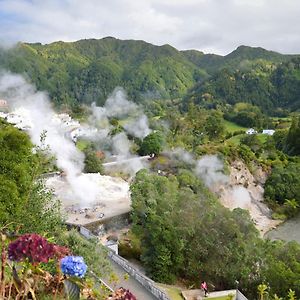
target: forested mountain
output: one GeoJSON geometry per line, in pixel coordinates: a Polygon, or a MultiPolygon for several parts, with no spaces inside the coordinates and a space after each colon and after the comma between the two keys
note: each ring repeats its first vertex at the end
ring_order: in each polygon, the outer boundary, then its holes
{"type": "Polygon", "coordinates": [[[258,47],[239,46],[237,49],[225,56],[222,56],[214,54],[204,54],[201,52],[194,50],[187,50],[182,52],[188,59],[199,67],[206,70],[210,74],[218,71],[225,68],[230,70],[241,69],[246,69],[250,67],[257,62],[261,60],[265,60],[269,62],[278,63],[286,61],[294,57],[295,56],[289,55],[285,55],[275,52],[266,50],[262,48],[258,47]]]}
{"type": "Polygon", "coordinates": [[[48,45],[34,44],[20,44],[15,48],[0,54],[0,66],[17,73],[26,73],[30,79],[39,89],[48,90],[52,98],[57,104],[78,101],[88,103],[95,101],[102,103],[115,87],[120,85],[126,89],[130,96],[136,100],[159,98],[175,98],[183,95],[205,72],[186,59],[182,53],[169,45],[157,46],[141,41],[123,41],[108,37],[100,40],[83,40],[72,43],[57,42],[48,45]]]}
{"type": "MultiPolygon", "coordinates": [[[[289,60],[292,57],[259,48],[254,48],[242,46],[226,56],[207,54],[194,50],[180,51],[168,45],[156,46],[143,41],[121,40],[109,37],[98,40],[92,39],[68,43],[64,42],[56,42],[49,45],[21,43],[9,50],[0,50],[0,67],[13,72],[25,74],[40,90],[47,90],[54,102],[58,105],[63,104],[89,103],[96,101],[100,105],[117,85],[123,86],[128,92],[130,97],[136,101],[140,101],[144,99],[162,99],[183,97],[195,84],[194,93],[198,94],[205,90],[199,83],[205,82],[205,86],[219,83],[218,78],[226,80],[226,71],[219,72],[225,68],[233,72],[237,69],[251,69],[253,65],[259,62],[268,68],[274,64],[289,60]],[[211,74],[216,74],[213,78],[209,80],[211,74]]],[[[260,77],[256,77],[254,81],[264,80],[269,82],[269,77],[264,74],[260,77]]],[[[221,101],[229,101],[226,97],[221,101]]],[[[265,90],[257,92],[264,94],[265,90]]],[[[231,102],[236,100],[231,98],[231,102]]]]}
{"type": "Polygon", "coordinates": [[[279,63],[271,63],[265,60],[259,60],[252,64],[251,67],[236,69],[225,68],[215,73],[212,77],[205,81],[197,83],[194,88],[190,90],[187,99],[193,101],[206,107],[214,107],[218,104],[235,104],[241,102],[245,102],[253,104],[261,108],[266,113],[272,114],[282,112],[282,109],[296,110],[300,108],[300,57],[295,57],[285,62],[279,63]]]}

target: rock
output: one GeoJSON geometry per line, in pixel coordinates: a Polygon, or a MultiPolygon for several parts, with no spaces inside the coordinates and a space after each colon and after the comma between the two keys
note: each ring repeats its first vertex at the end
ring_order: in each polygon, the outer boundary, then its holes
{"type": "Polygon", "coordinates": [[[90,219],[91,219],[95,218],[95,214],[91,213],[86,213],[85,216],[85,218],[90,219]]]}

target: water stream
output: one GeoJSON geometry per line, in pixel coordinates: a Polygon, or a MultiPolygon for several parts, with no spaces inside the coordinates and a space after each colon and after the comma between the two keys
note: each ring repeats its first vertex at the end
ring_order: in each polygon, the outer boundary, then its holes
{"type": "Polygon", "coordinates": [[[268,232],[265,236],[266,237],[272,239],[280,239],[286,241],[290,241],[294,240],[300,243],[300,213],[298,216],[285,222],[281,225],[274,229],[268,232]]]}

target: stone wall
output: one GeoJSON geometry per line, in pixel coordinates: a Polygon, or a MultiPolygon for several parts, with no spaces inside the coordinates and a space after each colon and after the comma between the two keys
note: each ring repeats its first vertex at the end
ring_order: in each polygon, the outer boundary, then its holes
{"type": "MultiPolygon", "coordinates": [[[[130,265],[128,261],[117,254],[113,251],[109,249],[108,255],[111,259],[113,261],[120,266],[132,277],[137,281],[146,289],[152,294],[159,300],[171,300],[166,294],[165,292],[156,287],[154,281],[153,281],[130,265]]],[[[86,239],[92,238],[96,238],[90,230],[82,226],[81,225],[79,231],[86,239]]]]}
{"type": "Polygon", "coordinates": [[[236,295],[236,300],[248,300],[238,289],[236,295]]]}
{"type": "Polygon", "coordinates": [[[118,255],[117,255],[111,251],[109,253],[109,257],[116,263],[120,266],[131,276],[136,280],[146,289],[152,293],[157,299],[162,300],[170,300],[170,299],[166,294],[165,292],[156,287],[154,282],[146,276],[138,271],[133,267],[129,264],[127,260],[118,255]]]}

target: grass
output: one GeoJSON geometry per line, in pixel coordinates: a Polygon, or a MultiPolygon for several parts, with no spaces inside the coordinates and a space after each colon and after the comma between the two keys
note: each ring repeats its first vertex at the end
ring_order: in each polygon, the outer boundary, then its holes
{"type": "MultiPolygon", "coordinates": [[[[226,140],[226,143],[230,142],[231,143],[237,146],[238,145],[240,144],[240,140],[245,136],[247,135],[245,134],[240,134],[235,136],[234,136],[226,140]]],[[[265,143],[267,139],[268,135],[264,134],[257,134],[258,139],[263,143],[265,143]]]]}
{"type": "Polygon", "coordinates": [[[231,133],[237,131],[243,130],[245,131],[250,128],[241,127],[243,126],[238,125],[235,123],[225,120],[224,119],[225,131],[231,133]]]}
{"type": "Polygon", "coordinates": [[[79,139],[76,144],[76,147],[81,151],[82,151],[89,146],[90,142],[86,140],[80,139],[79,139]]]}
{"type": "Polygon", "coordinates": [[[162,284],[158,284],[167,294],[171,300],[182,300],[184,299],[181,294],[181,290],[178,288],[174,286],[170,285],[162,284]]]}
{"type": "Polygon", "coordinates": [[[230,138],[227,140],[226,141],[227,144],[229,142],[235,145],[239,145],[240,144],[240,140],[247,134],[240,134],[235,136],[234,136],[230,138]]]}
{"type": "Polygon", "coordinates": [[[258,139],[263,143],[265,143],[267,139],[268,135],[264,134],[257,134],[258,139]]]}

